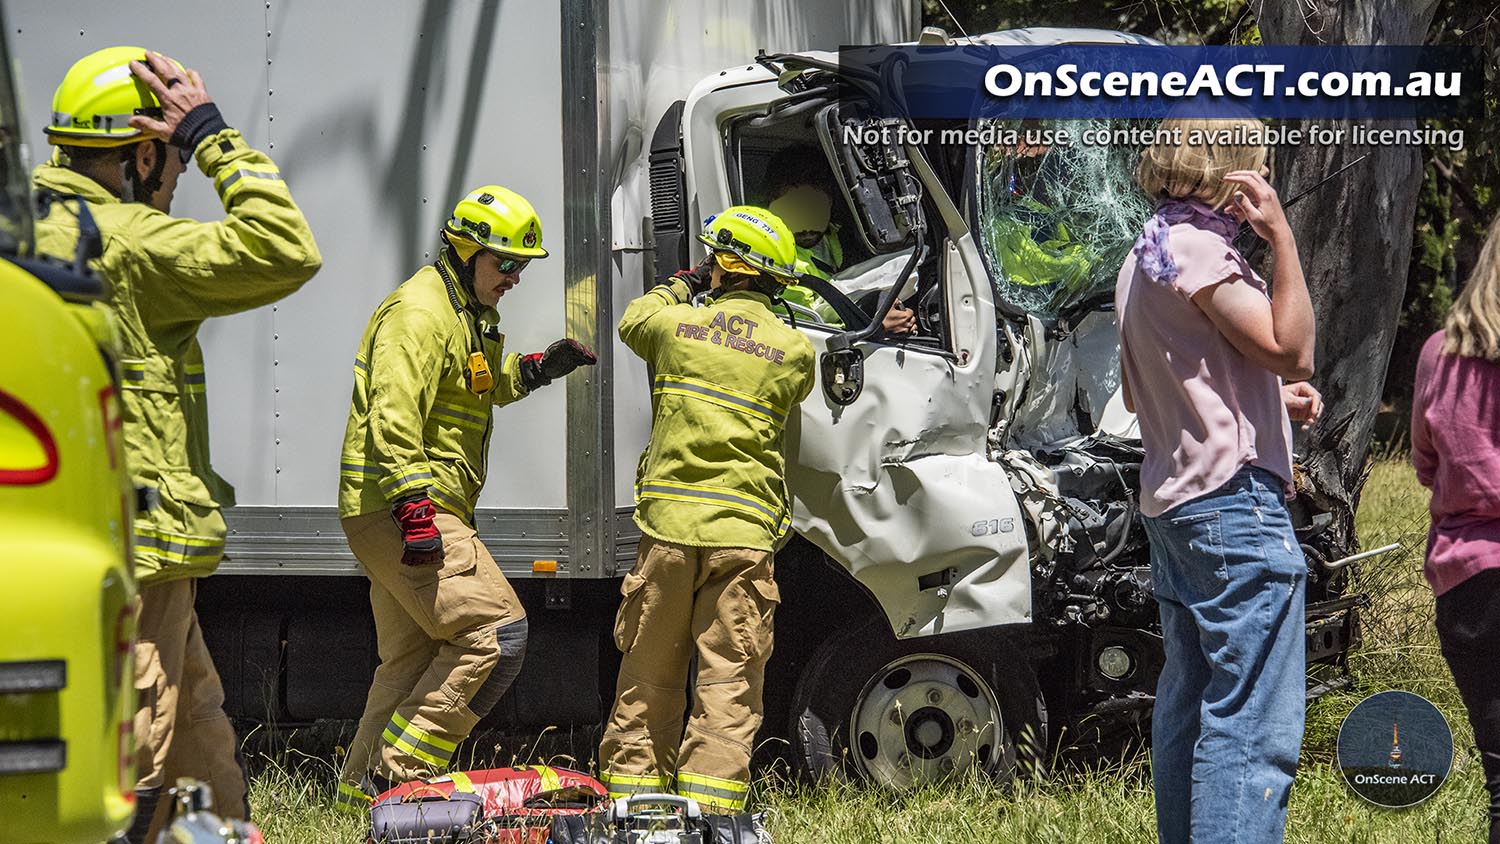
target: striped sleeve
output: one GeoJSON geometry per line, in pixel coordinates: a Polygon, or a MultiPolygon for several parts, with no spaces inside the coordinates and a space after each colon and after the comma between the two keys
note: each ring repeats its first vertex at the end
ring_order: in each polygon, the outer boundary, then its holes
{"type": "Polygon", "coordinates": [[[144,276],[148,283],[162,285],[160,295],[191,303],[200,318],[233,314],[272,303],[294,292],[321,267],[321,259],[308,222],[293,199],[278,167],[267,155],[247,146],[237,130],[225,129],[199,143],[196,160],[212,181],[226,212],[222,220],[204,222],[158,213],[142,216],[139,231],[131,231],[130,248],[151,266],[144,276]]]}
{"type": "Polygon", "coordinates": [[[689,301],[691,297],[691,291],[686,282],[675,278],[656,286],[630,303],[619,323],[619,333],[622,340],[637,355],[649,361],[655,353],[656,344],[652,329],[653,318],[664,308],[689,301]]]}

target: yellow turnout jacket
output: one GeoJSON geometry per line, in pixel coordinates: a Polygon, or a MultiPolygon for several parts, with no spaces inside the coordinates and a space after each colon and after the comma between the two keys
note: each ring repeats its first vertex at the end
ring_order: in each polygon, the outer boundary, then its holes
{"type": "Polygon", "coordinates": [[[618,326],[623,342],[651,366],[653,373],[654,430],[638,466],[635,520],[644,532],[661,540],[699,547],[739,547],[771,551],[790,528],[790,506],[784,484],[783,432],[787,418],[813,389],[815,357],[811,342],[772,313],[768,297],[754,292],[729,292],[703,308],[687,304],[691,292],[684,281],[673,279],[631,302],[618,326]]]}
{"type": "Polygon", "coordinates": [[[425,266],[387,297],[370,319],[355,355],[353,397],[340,463],[339,512],[345,518],[386,509],[400,499],[426,494],[437,506],[473,525],[473,512],[485,480],[493,407],[510,403],[529,394],[520,377],[520,355],[504,353],[504,336],[495,329],[499,313],[471,300],[444,252],[438,258],[448,269],[460,307],[455,311],[442,277],[435,266],[425,266]],[[470,392],[465,375],[476,332],[496,383],[486,394],[470,392]]]}
{"type": "MultiPolygon", "coordinates": [[[[91,266],[111,285],[110,306],[120,331],[123,429],[128,467],[135,486],[145,489],[146,508],[137,514],[133,527],[135,574],[144,584],[209,575],[221,560],[226,530],[219,508],[233,504],[233,488],[210,468],[205,369],[196,334],[205,319],[249,310],[277,301],[295,291],[320,268],[321,258],[308,225],[271,158],[247,146],[238,131],[228,128],[204,139],[195,150],[197,166],[211,179],[227,214],[221,221],[203,222],[171,216],[140,203],[123,203],[93,180],[51,161],[33,171],[35,187],[83,197],[103,237],[103,253],[91,266]]],[[[36,226],[37,252],[66,260],[73,259],[79,231],[74,216],[58,204],[36,226]]]]}

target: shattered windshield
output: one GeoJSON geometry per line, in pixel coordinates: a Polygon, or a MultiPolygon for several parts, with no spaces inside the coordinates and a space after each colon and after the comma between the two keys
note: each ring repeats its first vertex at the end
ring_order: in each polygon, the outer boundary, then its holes
{"type": "Polygon", "coordinates": [[[994,121],[994,136],[1014,142],[980,146],[977,165],[978,226],[980,246],[1000,296],[1010,304],[1044,318],[1054,317],[1086,301],[1110,294],[1123,261],[1152,209],[1147,199],[1133,184],[1132,175],[1137,149],[1114,146],[1086,146],[1077,141],[1089,129],[1102,127],[1103,121],[1030,121],[994,121]],[[1045,143],[1044,132],[1065,129],[1074,141],[1067,145],[1045,143]]]}

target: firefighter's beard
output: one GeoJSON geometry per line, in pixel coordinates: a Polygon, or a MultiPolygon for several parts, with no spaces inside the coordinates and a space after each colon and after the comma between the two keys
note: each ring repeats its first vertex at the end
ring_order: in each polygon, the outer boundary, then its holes
{"type": "Polygon", "coordinates": [[[802,231],[795,234],[795,241],[798,246],[805,249],[811,249],[817,247],[822,241],[824,237],[824,232],[820,231],[802,231]]]}

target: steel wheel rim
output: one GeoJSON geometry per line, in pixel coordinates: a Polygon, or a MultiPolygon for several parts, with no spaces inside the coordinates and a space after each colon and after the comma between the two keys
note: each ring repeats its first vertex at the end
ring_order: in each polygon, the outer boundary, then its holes
{"type": "Polygon", "coordinates": [[[900,657],[874,673],[859,694],[850,717],[850,754],[858,771],[867,778],[901,788],[922,784],[976,769],[990,774],[1000,762],[1003,719],[996,694],[977,672],[959,660],[939,654],[924,653],[900,657]]]}

